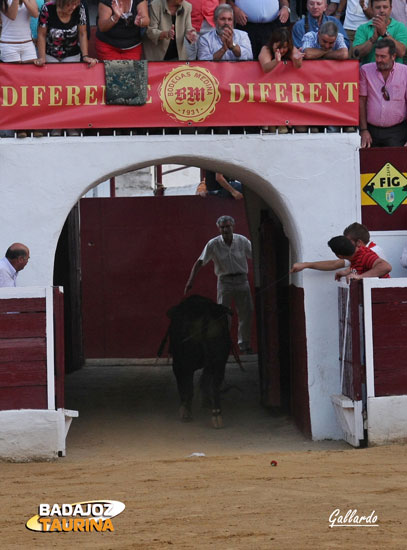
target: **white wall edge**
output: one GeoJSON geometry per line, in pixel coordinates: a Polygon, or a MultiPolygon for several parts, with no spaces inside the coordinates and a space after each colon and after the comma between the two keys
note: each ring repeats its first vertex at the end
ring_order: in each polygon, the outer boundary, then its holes
{"type": "Polygon", "coordinates": [[[29,286],[27,287],[10,287],[0,288],[0,298],[3,299],[28,298],[41,298],[46,297],[46,287],[29,286]]]}
{"type": "Polygon", "coordinates": [[[47,361],[47,402],[49,410],[55,409],[55,364],[54,341],[54,320],[53,315],[54,311],[53,304],[53,287],[46,287],[46,339],[47,361]]]}

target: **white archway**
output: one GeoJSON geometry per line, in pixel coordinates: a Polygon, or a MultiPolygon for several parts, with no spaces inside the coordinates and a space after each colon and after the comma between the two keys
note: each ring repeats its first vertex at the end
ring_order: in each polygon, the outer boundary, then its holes
{"type": "MultiPolygon", "coordinates": [[[[1,246],[5,249],[11,242],[22,241],[31,249],[31,263],[19,276],[19,285],[51,285],[56,246],[65,220],[74,204],[92,187],[112,176],[154,164],[175,163],[192,165],[226,172],[244,182],[247,187],[265,201],[279,217],[291,245],[292,259],[324,259],[328,251],[326,243],[330,236],[341,233],[347,224],[360,219],[360,198],[358,140],[357,134],[297,135],[284,136],[238,135],[125,136],[113,137],[59,138],[28,139],[23,141],[0,139],[0,194],[3,222],[1,246]]],[[[304,289],[308,374],[312,434],[315,439],[342,437],[330,403],[330,394],[339,392],[336,292],[331,273],[312,278],[305,273],[295,277],[293,282],[304,289]]]]}

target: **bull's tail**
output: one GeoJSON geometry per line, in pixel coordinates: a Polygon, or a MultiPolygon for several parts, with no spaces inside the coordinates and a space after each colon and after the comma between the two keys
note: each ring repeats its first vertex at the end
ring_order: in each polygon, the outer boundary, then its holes
{"type": "Polygon", "coordinates": [[[238,351],[237,345],[233,340],[231,343],[231,350],[235,359],[239,366],[242,371],[245,372],[245,370],[240,359],[238,351]]]}

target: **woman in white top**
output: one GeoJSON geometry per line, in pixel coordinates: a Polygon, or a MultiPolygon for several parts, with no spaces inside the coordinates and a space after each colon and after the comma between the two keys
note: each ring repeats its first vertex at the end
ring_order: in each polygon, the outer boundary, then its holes
{"type": "Polygon", "coordinates": [[[38,17],[38,8],[36,0],[0,0],[0,12],[2,24],[2,30],[0,44],[0,58],[2,62],[25,63],[32,63],[37,57],[35,47],[32,38],[30,26],[30,17],[38,17]]]}

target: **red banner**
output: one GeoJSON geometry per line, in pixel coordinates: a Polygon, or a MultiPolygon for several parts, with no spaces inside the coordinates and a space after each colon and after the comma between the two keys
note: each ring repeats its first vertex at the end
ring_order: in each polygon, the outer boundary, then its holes
{"type": "Polygon", "coordinates": [[[102,62],[90,70],[85,64],[49,64],[41,68],[31,65],[0,64],[0,129],[93,128],[215,126],[317,125],[358,126],[358,90],[359,68],[357,61],[305,61],[301,69],[294,69],[290,63],[280,64],[272,73],[264,74],[258,62],[240,62],[148,63],[148,100],[144,106],[128,106],[106,105],[104,67],[102,62]]]}

